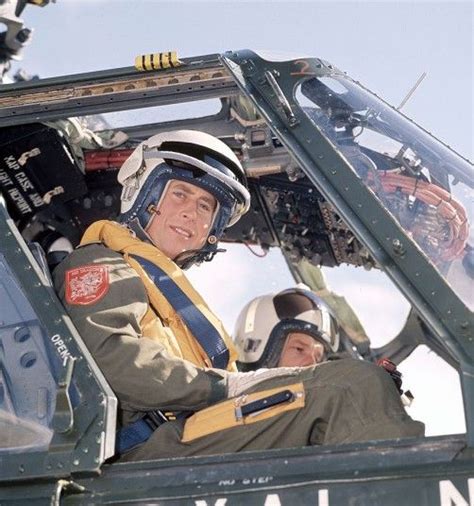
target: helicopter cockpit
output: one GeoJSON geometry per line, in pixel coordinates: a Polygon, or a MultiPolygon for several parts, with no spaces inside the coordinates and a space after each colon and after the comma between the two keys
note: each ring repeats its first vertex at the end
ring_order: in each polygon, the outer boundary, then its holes
{"type": "MultiPolygon", "coordinates": [[[[294,282],[303,282],[315,291],[325,291],[318,274],[321,267],[348,265],[385,271],[411,306],[409,318],[395,339],[383,346],[371,348],[366,334],[348,340],[357,355],[370,361],[386,355],[400,363],[420,344],[426,344],[460,372],[468,434],[446,442],[448,457],[439,457],[446,469],[462,448],[474,445],[472,312],[473,302],[470,287],[474,266],[470,241],[472,165],[329,63],[315,58],[276,62],[265,60],[249,50],[184,59],[166,56],[174,64],[162,69],[124,69],[7,85],[0,89],[0,235],[0,285],[2,301],[0,336],[0,480],[61,478],[75,474],[94,490],[93,473],[122,473],[140,465],[104,464],[114,453],[116,399],[53,291],[47,272],[75,245],[89,224],[99,219],[114,219],[118,214],[120,189],[116,181],[117,170],[137,144],[156,132],[193,127],[219,136],[240,158],[249,179],[252,207],[239,223],[226,232],[226,243],[261,249],[263,255],[277,249],[294,282]],[[217,99],[220,108],[208,115],[157,122],[111,125],[106,114],[136,112],[135,120],[145,109],[210,99],[217,99]]],[[[418,458],[423,465],[432,461],[432,449],[419,441],[418,458]]],[[[143,480],[153,480],[170,461],[146,468],[143,480]]],[[[393,462],[379,460],[377,471],[393,462]]],[[[268,279],[281,273],[259,273],[268,279]]],[[[247,284],[259,284],[252,274],[247,284]]]]}

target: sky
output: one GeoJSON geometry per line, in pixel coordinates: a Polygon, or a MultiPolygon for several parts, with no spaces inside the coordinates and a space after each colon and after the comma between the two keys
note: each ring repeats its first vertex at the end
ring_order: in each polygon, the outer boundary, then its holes
{"type": "MultiPolygon", "coordinates": [[[[59,0],[45,8],[27,7],[22,16],[27,26],[35,29],[32,45],[25,50],[23,61],[14,66],[44,77],[131,66],[138,54],[176,50],[181,58],[247,48],[317,56],[329,61],[395,106],[399,104],[423,72],[428,74],[403,109],[404,113],[463,155],[474,160],[473,97],[473,2],[381,1],[376,2],[300,1],[185,1],[163,2],[155,0],[59,0]]],[[[294,284],[278,251],[271,251],[263,261],[240,247],[229,246],[227,253],[216,258],[213,263],[191,271],[190,276],[231,332],[240,308],[254,296],[286,288],[294,284]]],[[[409,413],[426,423],[428,435],[465,432],[458,374],[434,354],[423,349],[419,349],[400,366],[406,385],[416,396],[409,413]]],[[[363,322],[374,345],[379,346],[397,334],[409,305],[379,272],[351,268],[325,269],[331,288],[348,299],[363,322]]]]}

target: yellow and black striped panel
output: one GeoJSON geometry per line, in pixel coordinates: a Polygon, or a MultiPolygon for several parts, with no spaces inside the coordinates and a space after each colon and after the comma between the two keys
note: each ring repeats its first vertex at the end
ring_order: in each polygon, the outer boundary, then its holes
{"type": "Polygon", "coordinates": [[[178,58],[176,51],[170,51],[168,52],[156,53],[137,56],[135,59],[135,67],[140,71],[158,70],[172,68],[176,67],[181,65],[182,63],[178,58]]]}

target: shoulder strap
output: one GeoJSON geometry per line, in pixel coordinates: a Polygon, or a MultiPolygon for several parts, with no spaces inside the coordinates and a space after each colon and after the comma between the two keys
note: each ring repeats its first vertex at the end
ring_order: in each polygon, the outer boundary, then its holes
{"type": "Polygon", "coordinates": [[[154,282],[173,308],[175,310],[201,346],[211,361],[212,365],[217,368],[226,369],[229,361],[229,351],[225,342],[217,330],[207,319],[175,282],[159,267],[155,264],[137,255],[129,255],[137,261],[154,282]]]}

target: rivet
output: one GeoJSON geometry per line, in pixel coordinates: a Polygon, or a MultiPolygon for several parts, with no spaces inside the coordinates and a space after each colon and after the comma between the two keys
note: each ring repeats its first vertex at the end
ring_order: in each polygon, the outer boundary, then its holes
{"type": "Polygon", "coordinates": [[[405,251],[402,242],[398,239],[393,239],[392,244],[393,250],[395,254],[400,256],[404,255],[405,251]]]}

